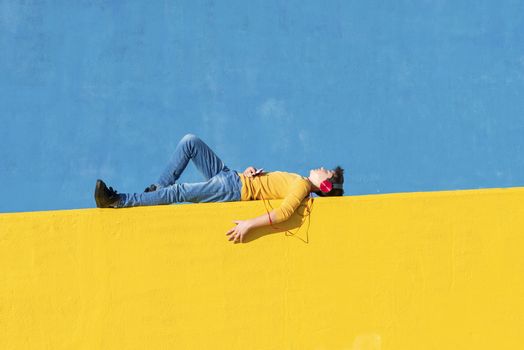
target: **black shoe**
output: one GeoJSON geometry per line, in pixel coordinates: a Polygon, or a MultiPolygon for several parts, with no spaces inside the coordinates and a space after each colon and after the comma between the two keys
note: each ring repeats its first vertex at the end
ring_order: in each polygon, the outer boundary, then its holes
{"type": "Polygon", "coordinates": [[[107,188],[106,184],[102,180],[98,179],[96,184],[94,197],[95,197],[96,204],[98,208],[105,208],[116,207],[120,200],[120,195],[111,187],[107,188]]]}
{"type": "Polygon", "coordinates": [[[155,184],[153,184],[151,185],[144,190],[144,192],[153,192],[157,190],[157,188],[155,184]]]}

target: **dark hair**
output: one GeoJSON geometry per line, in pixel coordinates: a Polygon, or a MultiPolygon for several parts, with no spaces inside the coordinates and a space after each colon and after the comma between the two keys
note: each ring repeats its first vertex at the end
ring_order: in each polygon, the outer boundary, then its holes
{"type": "MultiPolygon", "coordinates": [[[[333,177],[329,179],[328,179],[331,183],[336,184],[343,184],[344,182],[344,169],[339,166],[337,166],[334,170],[333,168],[334,173],[333,177]]],[[[326,196],[341,196],[345,193],[343,189],[333,188],[330,192],[326,193],[324,193],[321,191],[315,191],[315,193],[319,196],[325,197],[326,196]]]]}

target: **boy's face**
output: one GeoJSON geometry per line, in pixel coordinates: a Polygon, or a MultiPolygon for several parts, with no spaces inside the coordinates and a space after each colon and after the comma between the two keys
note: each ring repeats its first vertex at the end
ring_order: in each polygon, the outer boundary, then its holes
{"type": "Polygon", "coordinates": [[[321,168],[315,169],[310,170],[310,178],[316,182],[315,185],[319,185],[325,180],[329,179],[334,176],[335,172],[331,170],[327,170],[322,167],[321,168]]]}

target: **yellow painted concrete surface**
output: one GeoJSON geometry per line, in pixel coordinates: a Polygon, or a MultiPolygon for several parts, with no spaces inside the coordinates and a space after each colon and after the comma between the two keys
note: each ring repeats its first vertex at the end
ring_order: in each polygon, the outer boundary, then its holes
{"type": "MultiPolygon", "coordinates": [[[[367,349],[521,349],[524,345],[524,188],[358,196],[315,200],[308,233],[306,221],[297,235],[309,242],[268,229],[254,231],[245,244],[231,244],[224,236],[234,220],[253,217],[265,212],[262,202],[180,205],[119,209],[93,209],[0,214],[0,349],[367,349]]],[[[287,227],[297,227],[300,217],[294,217],[287,227]]]]}

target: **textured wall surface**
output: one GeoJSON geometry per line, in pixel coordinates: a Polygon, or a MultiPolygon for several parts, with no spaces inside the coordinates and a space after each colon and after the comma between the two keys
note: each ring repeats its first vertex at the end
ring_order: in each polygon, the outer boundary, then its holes
{"type": "MultiPolygon", "coordinates": [[[[351,174],[347,179],[349,194],[364,194],[524,186],[524,0],[402,0],[394,1],[372,0],[221,0],[0,0],[0,176],[1,212],[93,208],[92,188],[99,177],[125,192],[140,191],[157,179],[180,137],[189,132],[201,136],[231,168],[240,171],[251,165],[271,170],[291,171],[306,175],[311,167],[343,165],[351,174]]],[[[186,181],[200,180],[198,172],[189,173],[186,181]]]]}
{"type": "MultiPolygon", "coordinates": [[[[306,238],[307,222],[295,238],[265,229],[253,232],[246,244],[230,244],[224,235],[234,221],[263,213],[262,202],[184,205],[121,209],[96,209],[0,214],[0,349],[13,349],[376,349],[518,349],[524,342],[524,254],[524,188],[361,196],[315,200],[307,244],[296,237],[306,238]]],[[[295,216],[287,225],[295,228],[299,221],[295,216]]]]}

